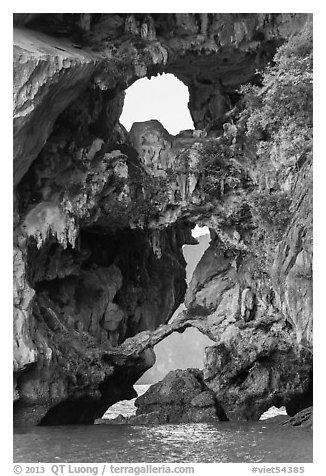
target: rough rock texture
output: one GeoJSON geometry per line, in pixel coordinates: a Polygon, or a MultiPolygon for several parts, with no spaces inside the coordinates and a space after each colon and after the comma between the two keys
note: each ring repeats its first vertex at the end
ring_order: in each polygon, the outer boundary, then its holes
{"type": "Polygon", "coordinates": [[[269,273],[258,273],[250,254],[226,250],[218,236],[212,242],[195,271],[186,296],[187,313],[197,327],[216,341],[216,345],[207,349],[204,377],[207,385],[211,388],[230,419],[256,419],[272,405],[278,406],[285,405],[290,416],[312,404],[312,295],[311,278],[312,274],[311,229],[312,216],[311,197],[309,190],[311,167],[308,163],[300,172],[300,179],[295,182],[293,192],[302,198],[295,202],[301,204],[295,210],[285,236],[280,241],[272,257],[269,273]]]}
{"type": "Polygon", "coordinates": [[[99,60],[95,54],[91,54],[76,48],[67,40],[56,39],[34,32],[24,30],[14,29],[14,152],[14,183],[18,183],[43,147],[53,127],[55,121],[58,116],[72,101],[78,97],[87,84],[96,69],[99,60]]]}
{"type": "Polygon", "coordinates": [[[95,421],[98,424],[130,424],[134,425],[174,423],[201,422],[214,422],[226,419],[222,409],[220,408],[212,391],[207,388],[203,380],[203,373],[197,369],[179,370],[181,369],[169,372],[163,380],[153,385],[141,396],[137,398],[135,404],[137,408],[136,415],[126,418],[120,415],[115,419],[108,421],[104,419],[95,421]]]}
{"type": "Polygon", "coordinates": [[[297,208],[285,235],[272,254],[273,265],[269,274],[257,277],[246,245],[251,234],[244,197],[264,179],[254,165],[254,154],[241,138],[241,126],[231,112],[238,105],[240,84],[260,82],[256,70],[263,67],[272,57],[278,45],[306,23],[306,14],[19,14],[15,17],[14,76],[14,380],[15,420],[16,424],[90,423],[116,401],[136,396],[132,385],[155,360],[151,347],[171,332],[193,325],[217,342],[208,352],[204,379],[230,418],[256,418],[271,405],[287,405],[290,415],[311,403],[311,251],[309,164],[282,178],[296,198],[297,208]],[[189,108],[196,128],[173,137],[156,121],[135,124],[129,134],[119,123],[125,89],[139,78],[163,72],[173,73],[190,88],[189,108]],[[182,244],[193,243],[190,232],[195,223],[209,226],[214,239],[198,267],[187,295],[188,312],[173,326],[163,327],[184,298],[186,287],[182,244]],[[221,152],[217,177],[209,183],[203,161],[208,147],[218,147],[221,152]]]}
{"type": "MultiPolygon", "coordinates": [[[[276,287],[269,277],[255,279],[251,261],[246,259],[236,262],[235,256],[226,256],[219,243],[214,241],[205,253],[195,272],[186,297],[187,313],[194,320],[193,324],[216,341],[216,345],[206,349],[205,382],[215,393],[218,400],[224,409],[229,419],[256,419],[271,406],[286,406],[291,415],[300,410],[301,403],[303,407],[312,402],[312,390],[311,371],[312,367],[311,334],[307,319],[311,319],[311,306],[307,313],[303,329],[295,327],[296,323],[289,319],[286,309],[282,311],[280,296],[276,294],[276,287]]],[[[300,284],[307,294],[311,292],[310,285],[302,278],[300,284]]],[[[311,260],[304,272],[310,272],[311,260]]]]}
{"type": "Polygon", "coordinates": [[[218,415],[224,413],[220,411],[213,392],[209,391],[204,383],[202,372],[195,369],[188,369],[186,370],[178,370],[169,372],[163,380],[153,385],[141,396],[136,399],[135,404],[137,408],[136,416],[140,416],[154,412],[159,412],[162,423],[168,423],[200,421],[210,421],[219,420],[218,415]]]}
{"type": "Polygon", "coordinates": [[[303,428],[307,428],[312,430],[313,426],[313,407],[309,407],[299,412],[294,416],[282,423],[282,425],[287,425],[285,426],[291,425],[297,427],[303,428]]]}
{"type": "MultiPolygon", "coordinates": [[[[47,401],[43,405],[44,412],[68,397],[74,401],[84,399],[88,411],[93,406],[89,403],[95,398],[94,408],[98,405],[99,417],[105,410],[102,400],[109,398],[108,405],[117,401],[124,392],[129,396],[134,396],[132,385],[154,361],[150,353],[149,364],[146,360],[147,355],[134,356],[134,362],[118,372],[113,362],[109,364],[103,361],[105,354],[129,336],[146,329],[155,329],[159,323],[168,319],[180,302],[185,291],[183,258],[180,252],[163,250],[161,259],[157,260],[145,236],[140,232],[134,232],[124,238],[123,234],[114,239],[105,238],[106,244],[114,255],[103,258],[106,249],[96,236],[87,237],[89,244],[94,239],[98,241],[91,254],[87,246],[79,252],[70,248],[64,249],[51,241],[39,250],[34,243],[29,251],[29,279],[37,292],[33,302],[33,325],[30,331],[31,340],[38,351],[37,362],[31,370],[34,382],[32,390],[28,371],[19,371],[17,381],[20,397],[15,414],[18,419],[20,406],[29,407],[35,418],[40,418],[40,402],[47,401]],[[111,379],[119,379],[119,387],[116,391],[111,379]],[[104,396],[106,385],[110,392],[109,397],[104,396]]],[[[65,416],[70,422],[81,421],[89,422],[88,416],[81,413],[76,416],[70,411],[65,416]]],[[[45,422],[56,422],[57,412],[52,418],[48,416],[45,422]]]]}

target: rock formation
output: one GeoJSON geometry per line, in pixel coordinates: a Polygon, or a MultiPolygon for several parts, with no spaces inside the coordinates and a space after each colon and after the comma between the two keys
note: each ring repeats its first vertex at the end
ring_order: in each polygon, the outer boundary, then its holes
{"type": "Polygon", "coordinates": [[[313,407],[308,407],[299,412],[294,416],[282,423],[282,425],[286,425],[287,426],[291,425],[295,427],[298,427],[312,429],[313,427],[313,407]]]}
{"type": "Polygon", "coordinates": [[[104,419],[96,420],[95,424],[130,424],[134,425],[174,423],[201,422],[215,422],[226,419],[223,411],[218,404],[214,392],[208,389],[203,380],[203,373],[197,369],[188,369],[186,370],[177,370],[169,372],[163,380],[153,385],[142,395],[136,399],[135,404],[137,408],[136,415],[125,418],[121,415],[112,420],[104,419]]]}
{"type": "MultiPolygon", "coordinates": [[[[273,284],[270,280],[260,279],[255,282],[253,278],[252,261],[243,260],[238,266],[233,256],[225,256],[218,243],[213,242],[204,255],[195,272],[186,297],[187,311],[195,320],[198,328],[209,333],[210,338],[216,341],[216,345],[207,348],[204,377],[206,382],[214,391],[218,400],[230,419],[256,419],[271,406],[286,406],[292,415],[295,410],[290,409],[294,399],[300,407],[298,393],[304,401],[308,393],[311,400],[311,382],[312,356],[306,341],[302,342],[297,337],[303,335],[303,329],[295,330],[295,324],[282,313],[280,296],[273,292],[273,284]]],[[[310,338],[310,334],[305,334],[304,339],[310,338]]]]}
{"type": "Polygon", "coordinates": [[[171,332],[193,325],[217,343],[207,351],[204,380],[229,419],[255,419],[270,406],[286,404],[290,415],[311,404],[312,347],[311,320],[311,164],[303,160],[284,175],[263,172],[255,162],[255,151],[246,141],[241,108],[240,85],[248,83],[260,84],[258,70],[270,61],[279,45],[310,21],[307,14],[16,14],[14,40],[14,417],[17,424],[91,423],[116,401],[136,396],[132,386],[155,361],[152,346],[171,332]],[[126,88],[139,78],[165,72],[173,73],[189,87],[189,108],[197,130],[172,136],[156,121],[134,124],[129,134],[119,122],[126,88]],[[253,234],[249,194],[273,189],[274,179],[295,198],[292,219],[274,248],[267,242],[262,245],[273,265],[259,275],[250,245],[253,234]],[[186,293],[185,270],[182,245],[194,243],[190,230],[196,223],[210,227],[212,242],[198,266],[186,295],[187,312],[175,322],[167,324],[186,293]],[[219,156],[212,175],[210,159],[219,156]]]}
{"type": "Polygon", "coordinates": [[[163,380],[151,386],[146,393],[137,398],[135,404],[137,408],[136,417],[158,412],[160,422],[167,423],[216,421],[225,418],[224,413],[219,407],[213,392],[207,388],[203,380],[202,372],[195,369],[188,369],[186,370],[178,370],[169,372],[163,380]]]}

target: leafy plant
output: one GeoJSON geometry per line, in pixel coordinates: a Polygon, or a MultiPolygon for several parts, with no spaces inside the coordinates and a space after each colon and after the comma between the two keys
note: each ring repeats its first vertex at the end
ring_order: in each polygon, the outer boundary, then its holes
{"type": "Polygon", "coordinates": [[[272,193],[265,191],[263,192],[255,192],[251,194],[250,201],[252,215],[254,224],[258,227],[262,229],[267,233],[274,236],[275,241],[279,241],[282,237],[289,223],[291,215],[291,198],[288,192],[277,191],[272,193]]]}
{"type": "Polygon", "coordinates": [[[220,138],[218,141],[214,140],[210,141],[203,145],[199,162],[194,170],[194,172],[199,174],[201,178],[201,187],[204,192],[213,198],[219,198],[232,189],[235,189],[239,187],[245,178],[244,172],[240,167],[235,165],[233,160],[236,156],[233,150],[224,138],[220,138]]]}
{"type": "Polygon", "coordinates": [[[298,165],[300,159],[311,157],[312,149],[312,120],[313,104],[312,100],[313,92],[312,88],[313,66],[312,26],[309,21],[302,31],[289,39],[285,44],[280,47],[274,57],[274,65],[267,67],[263,74],[262,87],[247,85],[242,87],[241,91],[245,98],[246,107],[243,114],[247,119],[247,137],[257,143],[258,157],[279,166],[289,166],[298,165]]]}
{"type": "MultiPolygon", "coordinates": [[[[243,95],[244,109],[240,114],[240,119],[245,125],[247,143],[252,145],[256,152],[257,188],[247,198],[251,213],[252,232],[248,244],[257,262],[257,269],[264,270],[271,264],[277,245],[285,236],[299,198],[293,195],[291,187],[284,188],[285,180],[290,179],[287,183],[295,183],[298,171],[312,159],[312,63],[312,24],[308,21],[301,32],[293,36],[276,51],[273,64],[268,66],[262,73],[262,86],[245,85],[240,89],[243,95]]],[[[305,173],[302,178],[306,187],[310,187],[305,173]]],[[[302,214],[302,209],[296,218],[296,224],[300,221],[302,214]]],[[[308,188],[307,195],[311,194],[308,188]]]]}

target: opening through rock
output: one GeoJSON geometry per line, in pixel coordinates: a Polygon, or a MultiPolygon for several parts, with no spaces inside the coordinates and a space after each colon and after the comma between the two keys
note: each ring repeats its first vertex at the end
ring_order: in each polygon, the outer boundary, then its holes
{"type": "MultiPolygon", "coordinates": [[[[160,381],[171,371],[178,369],[182,369],[195,368],[201,370],[204,368],[205,347],[215,343],[208,337],[195,328],[189,327],[181,333],[177,332],[173,333],[157,344],[154,348],[156,359],[154,366],[149,369],[136,383],[134,387],[139,396],[146,392],[150,385],[160,381]]],[[[197,239],[198,245],[183,245],[183,254],[187,263],[186,270],[186,277],[188,286],[198,263],[209,245],[211,240],[208,227],[196,225],[192,232],[193,237],[197,239]]],[[[134,403],[136,399],[129,400],[125,400],[118,402],[109,408],[104,417],[112,419],[121,415],[128,417],[135,414],[136,409],[134,403]]],[[[183,302],[174,313],[169,322],[173,321],[185,307],[183,302]]]]}
{"type": "Polygon", "coordinates": [[[160,121],[170,134],[177,134],[181,130],[194,129],[194,127],[188,107],[189,95],[188,88],[178,79],[172,74],[163,74],[160,76],[151,78],[150,80],[146,78],[140,79],[127,89],[123,110],[120,121],[129,131],[133,123],[146,121],[154,119],[160,121]]]}
{"type": "Polygon", "coordinates": [[[261,415],[260,420],[266,420],[270,418],[273,418],[280,415],[287,415],[286,408],[283,406],[279,408],[272,406],[265,412],[261,415]]]}
{"type": "MultiPolygon", "coordinates": [[[[212,340],[195,328],[188,328],[182,333],[173,333],[154,347],[154,351],[156,355],[156,362],[153,367],[146,372],[137,383],[149,385],[162,379],[168,372],[179,368],[184,369],[192,367],[202,369],[204,364],[204,350],[206,346],[213,344],[212,340]]],[[[183,245],[183,254],[187,263],[186,270],[186,278],[188,287],[196,267],[201,258],[208,247],[210,242],[210,236],[208,226],[201,227],[196,225],[191,234],[197,239],[199,245],[183,245]]],[[[174,313],[169,322],[173,321],[186,306],[183,302],[174,313]]]]}

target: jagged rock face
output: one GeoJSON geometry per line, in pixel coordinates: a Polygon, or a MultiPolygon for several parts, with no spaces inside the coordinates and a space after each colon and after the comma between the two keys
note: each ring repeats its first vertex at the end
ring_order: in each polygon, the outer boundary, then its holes
{"type": "Polygon", "coordinates": [[[305,428],[313,430],[313,407],[311,406],[312,407],[308,407],[303,410],[299,412],[293,417],[283,423],[283,425],[289,426],[290,425],[297,427],[305,428]]]}
{"type": "Polygon", "coordinates": [[[292,218],[291,225],[287,234],[278,246],[271,273],[273,285],[278,301],[278,305],[282,310],[284,314],[294,327],[298,343],[312,349],[312,342],[313,338],[312,331],[313,311],[312,300],[312,268],[313,264],[312,247],[312,209],[312,163],[307,163],[301,170],[292,190],[294,201],[297,205],[292,218]]]}
{"type": "Polygon", "coordinates": [[[272,57],[276,47],[282,39],[301,28],[306,19],[306,15],[290,14],[155,14],[151,16],[143,14],[127,15],[93,14],[46,14],[30,15],[18,14],[15,22],[18,26],[25,24],[37,32],[15,30],[15,74],[14,78],[15,92],[14,132],[15,146],[15,184],[19,181],[43,147],[57,117],[90,83],[96,88],[114,92],[124,89],[138,78],[164,71],[173,73],[190,88],[190,110],[197,128],[202,128],[215,111],[223,111],[228,100],[226,95],[233,94],[240,85],[253,78],[257,69],[264,66],[272,57]],[[32,132],[37,127],[38,135],[32,132]]]}
{"type": "Polygon", "coordinates": [[[135,404],[137,408],[136,417],[151,414],[155,414],[155,419],[158,412],[160,416],[160,422],[165,423],[173,423],[199,421],[210,421],[219,420],[218,416],[219,410],[214,394],[208,390],[203,381],[202,372],[196,369],[189,369],[185,370],[178,370],[169,372],[163,380],[153,385],[141,396],[136,399],[135,404]]]}
{"type": "Polygon", "coordinates": [[[132,336],[145,329],[154,330],[159,324],[168,320],[182,299],[186,288],[183,256],[179,250],[164,248],[160,261],[156,258],[146,236],[138,231],[118,235],[115,239],[85,233],[86,237],[81,239],[80,250],[60,247],[54,240],[38,250],[34,243],[28,250],[28,279],[36,293],[32,308],[33,328],[23,333],[24,338],[36,347],[36,365],[24,371],[17,367],[17,388],[20,398],[16,405],[16,422],[37,423],[51,410],[42,423],[72,422],[92,422],[92,413],[99,417],[107,407],[125,395],[134,396],[132,384],[154,362],[150,350],[132,359],[132,364],[119,364],[104,362],[103,355],[119,345],[127,337],[132,336]],[[68,403],[76,401],[76,412],[72,412],[68,403]]]}
{"type": "Polygon", "coordinates": [[[54,123],[59,114],[75,99],[79,96],[94,72],[99,61],[96,55],[75,49],[69,41],[55,40],[38,33],[15,30],[14,35],[14,170],[14,184],[18,183],[43,147],[52,129],[54,123]]]}
{"type": "Polygon", "coordinates": [[[231,251],[247,238],[245,196],[257,183],[259,172],[252,167],[252,153],[243,145],[231,123],[224,130],[203,131],[212,120],[220,117],[239,100],[238,87],[245,82],[257,80],[256,69],[265,66],[281,42],[305,23],[305,14],[18,14],[16,24],[28,28],[15,30],[14,71],[14,169],[15,173],[14,290],[14,383],[15,417],[16,424],[87,423],[102,415],[108,406],[119,400],[136,396],[131,386],[154,361],[152,346],[171,332],[194,324],[218,343],[207,357],[206,379],[230,418],[256,418],[266,405],[286,403],[293,410],[295,401],[309,393],[311,334],[311,257],[307,213],[310,195],[305,193],[310,173],[305,167],[297,181],[289,179],[290,189],[297,194],[299,206],[289,232],[276,250],[273,269],[268,278],[256,279],[251,270],[249,256],[235,259],[231,251]],[[135,124],[129,135],[118,122],[123,106],[124,90],[140,77],[172,72],[190,88],[189,106],[197,131],[172,137],[157,121],[135,124]],[[207,252],[188,291],[188,314],[174,327],[157,328],[166,322],[183,299],[186,287],[182,244],[193,242],[190,231],[195,222],[208,225],[218,237],[207,252]],[[238,153],[238,160],[221,158],[218,179],[205,187],[201,160],[207,147],[216,147],[238,153]],[[244,369],[253,375],[254,385],[247,379],[231,383],[244,369]],[[251,353],[253,332],[260,336],[251,353]],[[282,350],[275,348],[275,339],[282,343],[282,350]],[[272,357],[269,367],[263,359],[272,357]]]}
{"type": "Polygon", "coordinates": [[[130,419],[130,423],[137,424],[145,417],[146,422],[150,422],[151,416],[155,423],[168,423],[218,421],[224,418],[223,412],[217,404],[214,393],[205,386],[203,379],[202,372],[197,369],[189,369],[185,370],[178,370],[169,372],[163,380],[153,385],[141,396],[137,398],[135,404],[137,408],[136,417],[130,419]]]}
{"type": "Polygon", "coordinates": [[[311,276],[312,272],[311,233],[312,208],[310,200],[309,185],[311,169],[309,165],[301,170],[293,192],[301,197],[287,233],[280,242],[274,254],[270,274],[257,276],[252,258],[247,254],[240,256],[224,249],[218,238],[212,242],[195,271],[186,296],[188,318],[193,319],[199,329],[208,334],[218,344],[207,348],[204,376],[206,384],[213,390],[229,419],[256,419],[272,405],[279,406],[285,405],[290,416],[312,403],[312,323],[311,276]]]}

